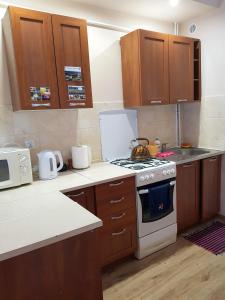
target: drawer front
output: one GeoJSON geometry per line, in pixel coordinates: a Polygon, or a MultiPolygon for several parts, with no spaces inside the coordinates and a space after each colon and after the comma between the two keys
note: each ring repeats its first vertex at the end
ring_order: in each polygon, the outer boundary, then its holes
{"type": "Polygon", "coordinates": [[[113,181],[106,183],[98,185],[95,188],[96,197],[98,200],[102,200],[107,199],[112,196],[113,197],[119,197],[124,194],[130,193],[131,192],[135,192],[135,177],[130,177],[128,178],[124,178],[119,180],[113,181]]]}
{"type": "Polygon", "coordinates": [[[108,195],[108,198],[104,199],[100,199],[96,198],[96,205],[97,213],[98,217],[102,218],[105,216],[111,215],[113,213],[117,213],[130,207],[132,207],[136,205],[136,196],[135,192],[133,192],[128,194],[114,195],[108,195]]]}
{"type": "Polygon", "coordinates": [[[102,245],[101,250],[102,265],[105,265],[110,263],[127,256],[130,254],[134,253],[136,249],[136,225],[131,225],[127,226],[122,226],[119,228],[110,230],[106,232],[102,232],[101,235],[101,241],[102,245]]]}
{"type": "Polygon", "coordinates": [[[123,210],[119,210],[118,212],[111,213],[111,214],[107,216],[99,217],[102,219],[103,223],[103,225],[102,230],[107,231],[114,229],[120,228],[120,227],[132,224],[136,224],[136,207],[134,206],[131,207],[123,210]]]}
{"type": "Polygon", "coordinates": [[[76,202],[80,205],[87,209],[91,212],[95,214],[96,211],[95,208],[94,189],[92,188],[85,188],[83,189],[82,189],[71,191],[64,193],[65,195],[71,199],[76,202]]]}

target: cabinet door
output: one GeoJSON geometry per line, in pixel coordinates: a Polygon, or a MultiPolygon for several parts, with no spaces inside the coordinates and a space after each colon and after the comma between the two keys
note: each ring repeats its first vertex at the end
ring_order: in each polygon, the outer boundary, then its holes
{"type": "Polygon", "coordinates": [[[198,160],[194,162],[188,163],[177,166],[177,215],[178,231],[181,231],[190,227],[198,223],[199,219],[199,188],[200,164],[198,160]]]}
{"type": "Polygon", "coordinates": [[[221,156],[216,156],[218,157],[214,157],[206,159],[202,161],[202,194],[201,192],[202,197],[202,201],[201,214],[202,220],[207,220],[213,217],[217,214],[219,213],[220,203],[220,189],[221,167],[221,156]]]}
{"type": "Polygon", "coordinates": [[[194,100],[194,40],[184,37],[175,36],[171,35],[169,38],[169,57],[170,79],[170,102],[173,103],[188,102],[194,100]]]}
{"type": "Polygon", "coordinates": [[[87,29],[87,25],[85,20],[76,19],[68,17],[54,15],[52,17],[53,31],[55,47],[57,70],[59,88],[60,104],[62,108],[79,108],[92,107],[92,99],[90,75],[89,58],[88,48],[87,29]]]}
{"type": "MultiPolygon", "coordinates": [[[[59,108],[58,95],[57,80],[55,64],[54,46],[53,41],[51,19],[51,15],[44,13],[20,8],[10,7],[9,9],[11,29],[9,25],[5,30],[5,34],[8,46],[9,46],[10,30],[12,31],[12,39],[11,49],[8,49],[8,52],[15,60],[13,64],[16,64],[16,73],[9,67],[12,77],[17,77],[16,81],[17,81],[18,96],[12,92],[13,104],[15,110],[22,109],[36,109],[59,108]],[[13,51],[15,55],[11,55],[13,51]]],[[[12,90],[17,88],[12,86],[12,90]]]]}
{"type": "Polygon", "coordinates": [[[67,192],[64,194],[67,196],[94,214],[95,214],[95,203],[94,190],[91,186],[91,188],[80,189],[78,190],[67,192]]]}
{"type": "Polygon", "coordinates": [[[168,35],[154,32],[146,31],[141,31],[140,53],[141,61],[141,78],[142,100],[142,105],[159,104],[169,104],[169,90],[168,57],[168,35]]]}

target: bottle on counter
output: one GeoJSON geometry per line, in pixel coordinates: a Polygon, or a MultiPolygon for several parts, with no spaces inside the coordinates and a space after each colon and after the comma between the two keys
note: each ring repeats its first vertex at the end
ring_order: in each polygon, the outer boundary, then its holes
{"type": "Polygon", "coordinates": [[[159,138],[155,138],[154,144],[157,146],[158,152],[159,154],[161,151],[161,143],[159,138]]]}

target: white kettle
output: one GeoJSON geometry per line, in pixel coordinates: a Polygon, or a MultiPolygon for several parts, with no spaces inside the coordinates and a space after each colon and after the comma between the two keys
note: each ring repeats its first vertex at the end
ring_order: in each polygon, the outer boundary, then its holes
{"type": "Polygon", "coordinates": [[[37,154],[39,162],[39,178],[43,180],[53,179],[57,177],[58,173],[58,171],[62,169],[63,167],[63,161],[61,152],[59,151],[43,150],[45,151],[42,151],[37,154]],[[60,164],[58,168],[57,167],[57,163],[56,156],[58,157],[59,163],[60,164]]]}

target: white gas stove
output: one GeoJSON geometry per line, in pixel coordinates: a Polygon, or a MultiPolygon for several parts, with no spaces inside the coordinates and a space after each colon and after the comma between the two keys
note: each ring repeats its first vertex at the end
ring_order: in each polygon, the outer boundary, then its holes
{"type": "Polygon", "coordinates": [[[176,241],[177,232],[176,215],[176,164],[167,160],[153,159],[149,159],[138,161],[133,161],[130,159],[118,159],[111,161],[112,164],[131,169],[136,172],[137,202],[137,230],[138,248],[135,256],[140,259],[173,243],[176,241]]]}
{"type": "Polygon", "coordinates": [[[176,177],[176,164],[173,162],[164,159],[160,159],[150,158],[149,159],[141,160],[134,160],[136,161],[129,159],[118,159],[111,161],[112,164],[131,169],[135,171],[137,175],[136,176],[136,183],[137,187],[145,185],[175,177],[176,177]]]}

